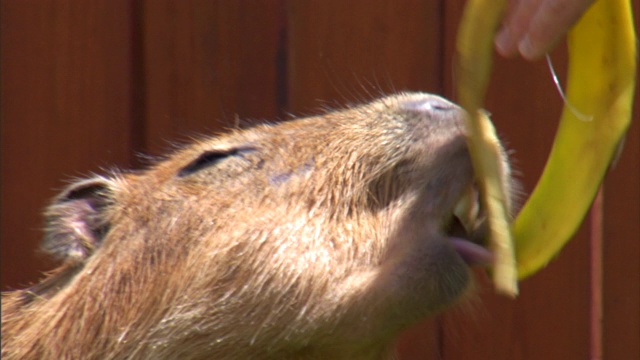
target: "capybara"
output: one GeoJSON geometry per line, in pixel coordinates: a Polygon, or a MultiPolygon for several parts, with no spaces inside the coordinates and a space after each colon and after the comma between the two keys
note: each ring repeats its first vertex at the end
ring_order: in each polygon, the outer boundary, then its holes
{"type": "MultiPolygon", "coordinates": [[[[483,210],[478,204],[474,174],[465,140],[464,110],[439,96],[422,93],[402,93],[317,116],[258,126],[198,140],[143,170],[128,172],[120,171],[75,182],[66,188],[45,211],[46,229],[42,248],[62,261],[60,266],[32,288],[5,293],[2,300],[2,358],[7,359],[373,359],[392,357],[394,341],[402,330],[456,302],[471,288],[470,265],[491,263],[491,253],[482,246],[483,210]]],[[[505,157],[504,183],[511,182],[505,157]]]]}

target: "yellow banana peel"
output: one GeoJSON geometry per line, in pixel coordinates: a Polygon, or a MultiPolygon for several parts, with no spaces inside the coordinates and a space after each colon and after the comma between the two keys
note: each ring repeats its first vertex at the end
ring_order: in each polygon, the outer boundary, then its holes
{"type": "Polygon", "coordinates": [[[630,2],[626,0],[597,0],[568,35],[569,62],[567,85],[567,101],[574,108],[565,105],[554,144],[544,171],[534,191],[515,221],[513,228],[517,257],[519,278],[525,278],[541,269],[554,257],[575,233],[587,212],[631,122],[633,96],[635,88],[637,59],[636,54],[636,40],[630,2]],[[580,119],[580,114],[587,115],[591,120],[580,119]]]}
{"type": "Polygon", "coordinates": [[[493,281],[497,290],[511,296],[516,296],[518,292],[514,248],[509,223],[509,191],[506,180],[506,170],[500,160],[502,151],[494,129],[487,115],[482,109],[483,101],[490,75],[493,46],[493,37],[500,20],[506,1],[484,0],[474,0],[467,3],[458,34],[458,62],[457,66],[459,103],[467,112],[466,126],[468,131],[467,141],[479,186],[482,206],[486,213],[489,245],[494,255],[493,274],[493,281]]]}
{"type": "Polygon", "coordinates": [[[496,261],[493,270],[493,279],[497,290],[512,295],[517,294],[517,278],[523,279],[540,270],[554,257],[574,234],[588,211],[606,171],[630,124],[633,95],[636,78],[636,40],[629,0],[598,0],[569,34],[569,68],[567,88],[567,100],[549,159],[539,183],[512,226],[513,236],[504,225],[508,218],[508,190],[504,189],[505,182],[500,180],[499,161],[495,148],[495,133],[481,110],[491,70],[494,37],[506,5],[505,0],[469,0],[466,6],[457,39],[458,59],[457,69],[459,102],[468,111],[469,147],[480,184],[482,200],[488,213],[489,241],[496,254],[496,261]],[[588,121],[577,118],[576,110],[592,119],[588,121]]]}

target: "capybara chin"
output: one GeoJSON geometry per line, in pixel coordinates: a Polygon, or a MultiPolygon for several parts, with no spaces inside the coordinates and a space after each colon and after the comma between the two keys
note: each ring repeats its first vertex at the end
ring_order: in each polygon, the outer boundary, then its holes
{"type": "MultiPolygon", "coordinates": [[[[2,295],[2,359],[337,359],[384,358],[392,355],[394,340],[403,329],[457,301],[470,286],[470,265],[490,261],[490,254],[479,245],[462,239],[465,227],[469,239],[482,228],[483,209],[478,209],[473,172],[465,142],[463,109],[437,96],[420,93],[404,93],[324,115],[251,128],[197,141],[145,170],[98,176],[71,184],[47,207],[44,250],[61,260],[62,265],[36,286],[2,295]]],[[[509,177],[505,159],[505,183],[509,177]]]]}

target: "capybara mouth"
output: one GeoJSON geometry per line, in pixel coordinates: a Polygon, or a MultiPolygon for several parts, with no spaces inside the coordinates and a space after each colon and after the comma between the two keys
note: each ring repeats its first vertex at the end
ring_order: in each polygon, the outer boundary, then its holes
{"type": "Polygon", "coordinates": [[[480,201],[478,189],[476,184],[472,184],[463,193],[461,197],[457,202],[446,224],[445,232],[450,238],[456,251],[469,266],[489,266],[493,261],[493,255],[490,250],[485,247],[484,239],[486,231],[484,210],[480,201]]]}

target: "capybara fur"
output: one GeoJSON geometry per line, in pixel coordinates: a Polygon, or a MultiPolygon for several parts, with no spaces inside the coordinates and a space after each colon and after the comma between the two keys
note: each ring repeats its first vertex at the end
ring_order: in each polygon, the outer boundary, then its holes
{"type": "MultiPolygon", "coordinates": [[[[393,356],[393,342],[402,330],[456,302],[469,291],[471,265],[488,252],[470,241],[471,253],[453,239],[454,207],[474,189],[474,174],[465,141],[464,110],[437,96],[421,93],[403,93],[323,115],[234,131],[220,136],[197,140],[144,170],[97,176],[70,184],[45,211],[46,231],[42,249],[61,260],[61,265],[37,285],[2,295],[2,359],[375,359],[393,356]]],[[[482,211],[474,218],[481,221],[482,211]]]]}

